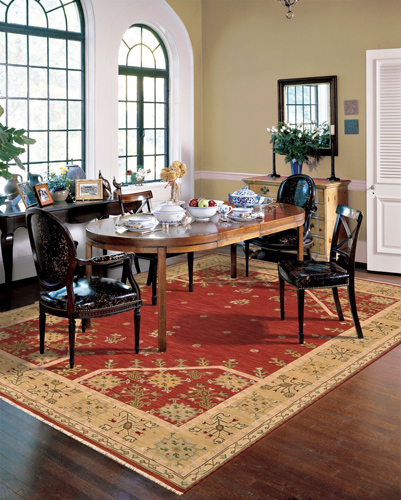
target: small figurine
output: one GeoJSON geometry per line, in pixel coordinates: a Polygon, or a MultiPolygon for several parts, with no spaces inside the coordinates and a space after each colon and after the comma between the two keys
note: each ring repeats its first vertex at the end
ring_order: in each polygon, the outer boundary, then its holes
{"type": "Polygon", "coordinates": [[[99,171],[99,179],[102,179],[103,185],[103,198],[108,198],[112,193],[110,184],[108,180],[103,177],[100,170],[99,171]]]}
{"type": "Polygon", "coordinates": [[[115,189],[113,193],[113,197],[114,199],[118,199],[118,198],[121,193],[121,191],[122,183],[117,183],[115,178],[113,175],[113,184],[116,189],[115,189]]]}

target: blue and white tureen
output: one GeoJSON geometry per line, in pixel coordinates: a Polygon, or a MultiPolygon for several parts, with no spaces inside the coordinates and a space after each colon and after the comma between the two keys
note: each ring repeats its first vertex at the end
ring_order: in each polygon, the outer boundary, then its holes
{"type": "Polygon", "coordinates": [[[237,207],[250,207],[256,204],[259,204],[261,198],[260,194],[257,194],[249,189],[246,185],[243,189],[238,190],[233,193],[228,195],[228,201],[233,204],[237,207]]]}

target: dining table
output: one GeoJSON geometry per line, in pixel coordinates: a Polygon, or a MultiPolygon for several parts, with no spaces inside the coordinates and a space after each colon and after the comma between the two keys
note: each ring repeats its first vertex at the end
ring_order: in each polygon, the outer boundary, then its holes
{"type": "Polygon", "coordinates": [[[227,246],[231,246],[231,278],[237,278],[237,244],[246,240],[297,227],[298,237],[297,259],[303,260],[303,227],[305,215],[302,208],[290,204],[277,203],[264,206],[255,218],[243,221],[228,219],[224,220],[217,214],[206,221],[199,221],[193,220],[188,222],[189,218],[185,218],[183,223],[174,225],[158,224],[154,231],[142,232],[130,231],[116,225],[113,218],[94,221],[89,223],[86,228],[86,255],[88,259],[93,256],[93,247],[113,251],[135,253],[140,257],[140,253],[152,253],[157,255],[158,294],[158,348],[160,352],[165,352],[167,348],[167,314],[173,313],[168,311],[166,302],[167,270],[166,257],[168,253],[178,253],[197,252],[217,249],[227,246]]]}

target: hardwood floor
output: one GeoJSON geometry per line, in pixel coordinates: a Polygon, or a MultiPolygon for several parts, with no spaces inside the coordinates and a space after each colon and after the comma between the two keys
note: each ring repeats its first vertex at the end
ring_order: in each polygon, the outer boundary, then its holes
{"type": "MultiPolygon", "coordinates": [[[[347,381],[261,440],[197,485],[184,495],[185,500],[255,499],[272,500],[401,500],[400,472],[401,458],[400,425],[401,345],[380,358],[347,381]]],[[[138,499],[145,500],[178,498],[173,493],[30,416],[0,399],[0,500],[26,499],[31,500],[138,499]]],[[[19,307],[33,302],[37,297],[37,285],[26,283],[13,292],[13,307],[19,307]]],[[[358,277],[401,284],[401,277],[368,273],[362,269],[357,272],[358,277]]]]}

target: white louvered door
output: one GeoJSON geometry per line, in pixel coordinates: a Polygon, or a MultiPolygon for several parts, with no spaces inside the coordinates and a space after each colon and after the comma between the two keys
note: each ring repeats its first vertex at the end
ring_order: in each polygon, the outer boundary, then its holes
{"type": "Polygon", "coordinates": [[[367,234],[367,268],[371,271],[397,273],[401,273],[401,49],[367,50],[367,170],[366,174],[367,184],[367,214],[366,218],[367,234]]]}

